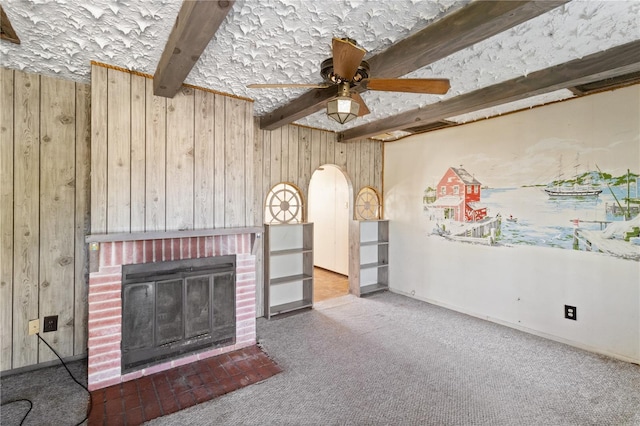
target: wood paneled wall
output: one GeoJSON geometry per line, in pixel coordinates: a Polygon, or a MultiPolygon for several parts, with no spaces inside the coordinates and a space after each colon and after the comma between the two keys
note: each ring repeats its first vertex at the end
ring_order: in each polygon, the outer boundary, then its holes
{"type": "Polygon", "coordinates": [[[353,186],[354,196],[363,186],[372,186],[382,193],[382,143],[369,140],[337,144],[335,133],[291,125],[272,131],[260,131],[253,116],[253,105],[251,101],[186,86],[172,99],[154,96],[152,78],[95,64],[92,68],[92,162],[91,234],[221,228],[226,227],[260,226],[263,222],[265,197],[272,186],[281,182],[291,182],[300,188],[306,201],[310,179],[314,171],[323,164],[336,164],[347,174],[353,186]]]}
{"type": "MultiPolygon", "coordinates": [[[[271,187],[280,182],[289,182],[294,184],[302,191],[305,202],[308,198],[309,183],[313,172],[323,165],[332,164],[339,166],[346,175],[353,187],[354,198],[360,189],[366,186],[372,186],[382,195],[383,143],[371,140],[362,140],[346,143],[337,143],[335,133],[293,125],[289,125],[272,131],[258,131],[256,137],[256,145],[259,150],[255,157],[260,156],[262,164],[256,166],[262,171],[262,180],[261,191],[263,203],[271,187]]],[[[261,218],[265,215],[263,210],[261,218]]]]}
{"type": "Polygon", "coordinates": [[[0,333],[1,349],[0,370],[5,371],[56,359],[55,355],[35,336],[28,336],[28,320],[38,319],[42,331],[44,316],[58,315],[58,331],[40,334],[64,357],[86,353],[87,307],[86,285],[88,270],[87,253],[84,238],[89,225],[90,132],[90,90],[88,85],[0,68],[0,171],[1,175],[0,224],[0,333]]]}
{"type": "Polygon", "coordinates": [[[252,102],[186,86],[172,99],[154,96],[152,78],[94,64],[92,68],[92,169],[91,234],[130,232],[182,230],[250,226],[259,222],[255,200],[253,165],[254,139],[252,102]]]}

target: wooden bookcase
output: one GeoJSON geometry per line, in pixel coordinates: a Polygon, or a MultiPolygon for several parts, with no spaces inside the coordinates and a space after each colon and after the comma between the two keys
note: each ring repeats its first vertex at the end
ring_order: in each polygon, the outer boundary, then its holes
{"type": "Polygon", "coordinates": [[[313,301],[313,223],[288,224],[265,225],[264,242],[265,287],[264,296],[264,310],[266,318],[304,308],[312,308],[313,301]]]}
{"type": "Polygon", "coordinates": [[[350,227],[350,251],[349,282],[350,292],[358,297],[380,291],[388,290],[389,280],[388,262],[389,258],[389,220],[371,220],[369,221],[352,221],[350,227]]]}

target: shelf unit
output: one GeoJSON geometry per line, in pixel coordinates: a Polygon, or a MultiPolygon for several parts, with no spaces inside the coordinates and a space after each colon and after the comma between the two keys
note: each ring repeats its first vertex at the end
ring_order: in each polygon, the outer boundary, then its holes
{"type": "Polygon", "coordinates": [[[352,221],[350,227],[350,251],[349,282],[350,292],[357,296],[361,296],[389,289],[389,279],[388,263],[389,257],[389,220],[369,220],[367,221],[352,221]]]}
{"type": "Polygon", "coordinates": [[[285,313],[305,308],[311,308],[313,304],[313,223],[298,223],[294,224],[266,224],[264,236],[264,259],[265,271],[264,312],[266,318],[285,313]]]}

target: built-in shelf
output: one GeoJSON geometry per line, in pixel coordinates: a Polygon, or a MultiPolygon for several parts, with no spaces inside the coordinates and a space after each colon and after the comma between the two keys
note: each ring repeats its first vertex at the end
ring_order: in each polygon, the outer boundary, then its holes
{"type": "Polygon", "coordinates": [[[389,220],[373,220],[371,221],[352,221],[350,228],[350,251],[349,284],[351,293],[358,296],[362,296],[376,292],[388,290],[389,282],[388,262],[389,258],[389,220]]]}
{"type": "Polygon", "coordinates": [[[281,256],[293,254],[300,254],[309,252],[313,251],[311,249],[307,249],[299,248],[297,249],[278,250],[270,253],[271,256],[281,256]]]}
{"type": "Polygon", "coordinates": [[[264,240],[264,258],[265,272],[264,311],[267,318],[280,314],[311,307],[313,303],[313,223],[301,223],[299,224],[287,224],[265,225],[264,240]]]}
{"type": "Polygon", "coordinates": [[[287,303],[279,305],[272,306],[270,309],[270,316],[291,312],[302,309],[307,308],[311,308],[313,303],[303,300],[296,301],[287,303]]]}
{"type": "Polygon", "coordinates": [[[304,274],[298,274],[296,275],[286,276],[278,278],[272,278],[270,281],[271,286],[293,282],[312,280],[313,278],[312,276],[304,274]]]}

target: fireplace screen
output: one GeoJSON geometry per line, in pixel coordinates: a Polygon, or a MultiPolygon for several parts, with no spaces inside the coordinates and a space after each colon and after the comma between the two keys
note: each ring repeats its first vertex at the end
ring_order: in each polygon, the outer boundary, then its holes
{"type": "Polygon", "coordinates": [[[235,343],[235,255],[123,266],[122,353],[122,367],[124,372],[132,371],[170,359],[182,354],[202,349],[229,345],[235,343]]]}

